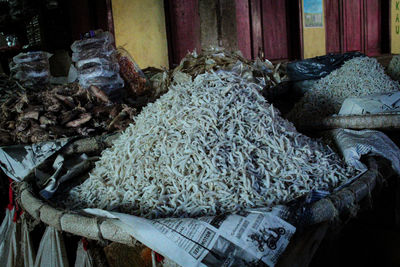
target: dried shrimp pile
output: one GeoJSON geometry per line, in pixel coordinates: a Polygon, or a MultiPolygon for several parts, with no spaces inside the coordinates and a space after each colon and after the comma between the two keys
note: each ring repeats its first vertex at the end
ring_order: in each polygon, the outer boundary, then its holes
{"type": "Polygon", "coordinates": [[[375,58],[359,57],[346,61],[342,67],[332,72],[327,76],[321,79],[309,90],[288,115],[289,120],[300,123],[301,121],[314,120],[317,118],[321,118],[338,113],[343,102],[346,98],[351,97],[364,96],[382,93],[394,92],[399,90],[399,83],[392,80],[385,73],[383,68],[375,58]]]}
{"type": "Polygon", "coordinates": [[[224,212],[234,212],[246,208],[266,206],[286,202],[317,188],[329,190],[347,180],[353,173],[352,169],[344,166],[338,156],[328,147],[297,132],[291,123],[280,117],[279,112],[259,94],[259,85],[249,83],[240,77],[227,72],[199,74],[193,81],[189,76],[172,85],[169,91],[155,102],[148,105],[136,118],[136,123],[127,128],[111,148],[104,150],[101,157],[85,182],[71,191],[66,203],[71,208],[94,207],[106,209],[117,209],[124,212],[151,218],[170,216],[189,216],[212,215],[224,212]]]}

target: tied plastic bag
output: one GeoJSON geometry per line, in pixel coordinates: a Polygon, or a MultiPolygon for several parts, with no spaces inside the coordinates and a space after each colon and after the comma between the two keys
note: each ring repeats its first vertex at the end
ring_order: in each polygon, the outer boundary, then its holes
{"type": "Polygon", "coordinates": [[[80,40],[75,41],[71,46],[71,50],[76,53],[79,53],[88,50],[93,49],[104,50],[108,50],[110,45],[114,42],[114,40],[113,35],[109,32],[102,32],[91,38],[80,40]]]}
{"type": "Polygon", "coordinates": [[[59,231],[53,227],[49,226],[46,229],[39,246],[39,248],[34,266],[37,267],[49,266],[56,267],[67,267],[69,266],[65,247],[62,235],[59,231]]]}
{"type": "Polygon", "coordinates": [[[84,239],[83,239],[79,241],[77,251],[75,265],[73,266],[78,267],[93,267],[94,265],[93,260],[91,256],[88,252],[87,247],[87,241],[84,239]]]}
{"type": "Polygon", "coordinates": [[[22,214],[21,219],[21,253],[23,257],[23,266],[28,267],[34,267],[35,260],[36,256],[30,236],[30,235],[27,222],[24,214],[22,214]]]}
{"type": "Polygon", "coordinates": [[[0,266],[7,267],[23,266],[20,247],[21,234],[20,223],[17,222],[18,217],[14,207],[9,215],[13,215],[8,218],[8,226],[0,245],[0,266]]]}
{"type": "Polygon", "coordinates": [[[6,241],[8,230],[10,227],[12,223],[15,211],[15,209],[14,208],[9,206],[10,207],[6,209],[5,217],[0,227],[0,252],[2,255],[3,249],[3,247],[6,245],[7,241],[6,241]]]}

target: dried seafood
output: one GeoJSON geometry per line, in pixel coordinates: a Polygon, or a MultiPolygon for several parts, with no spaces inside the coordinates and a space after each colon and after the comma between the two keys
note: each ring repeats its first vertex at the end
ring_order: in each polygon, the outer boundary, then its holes
{"type": "Polygon", "coordinates": [[[395,55],[391,60],[388,67],[387,72],[388,74],[393,80],[400,81],[400,55],[395,55]]]}
{"type": "Polygon", "coordinates": [[[135,124],[128,127],[109,149],[104,150],[101,157],[85,182],[72,190],[64,203],[71,208],[93,207],[109,209],[118,209],[124,212],[152,218],[167,216],[189,216],[212,215],[224,212],[234,212],[245,208],[266,206],[286,202],[317,188],[329,190],[345,181],[353,174],[353,170],[344,166],[338,156],[328,147],[297,132],[291,123],[283,119],[275,108],[266,102],[260,94],[260,86],[230,72],[220,71],[200,74],[193,80],[191,76],[180,73],[168,92],[142,110],[135,120],[135,124]]]}
{"type": "Polygon", "coordinates": [[[260,83],[262,87],[268,87],[270,88],[275,86],[287,78],[284,66],[279,63],[275,66],[268,60],[263,61],[259,59],[253,62],[243,58],[240,51],[232,52],[227,51],[221,48],[214,48],[204,49],[201,54],[197,54],[196,52],[188,53],[185,58],[181,61],[180,65],[175,68],[172,74],[172,79],[174,79],[177,73],[181,72],[189,75],[193,78],[208,71],[215,70],[213,71],[221,70],[234,71],[250,81],[254,81],[260,83]]]}
{"type": "Polygon", "coordinates": [[[86,90],[75,84],[54,87],[53,89],[41,91],[37,93],[28,91],[16,92],[2,103],[1,107],[0,130],[0,145],[7,145],[19,143],[33,143],[71,136],[79,135],[83,136],[98,135],[109,131],[124,130],[132,121],[133,117],[136,113],[135,109],[129,107],[123,104],[112,104],[101,90],[93,86],[86,90]]]}
{"type": "Polygon", "coordinates": [[[327,76],[321,79],[309,90],[288,115],[289,120],[300,123],[304,121],[319,119],[334,114],[338,113],[343,102],[346,98],[351,97],[364,96],[382,93],[388,93],[398,91],[400,87],[398,82],[393,81],[384,72],[383,68],[375,58],[359,57],[346,61],[342,67],[332,72],[327,76]]]}

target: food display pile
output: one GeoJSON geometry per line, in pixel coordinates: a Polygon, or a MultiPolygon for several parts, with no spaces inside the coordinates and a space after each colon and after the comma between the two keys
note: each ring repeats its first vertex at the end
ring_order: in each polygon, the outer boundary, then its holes
{"type": "Polygon", "coordinates": [[[385,74],[384,68],[380,65],[376,59],[367,57],[359,57],[346,61],[342,67],[332,72],[325,77],[320,79],[310,90],[306,92],[303,98],[299,101],[288,115],[289,120],[296,122],[320,119],[338,113],[344,100],[349,97],[365,96],[399,91],[400,87],[399,83],[392,80],[389,76],[385,74]]]}
{"type": "Polygon", "coordinates": [[[50,90],[45,90],[37,92],[26,90],[21,90],[7,97],[1,105],[0,130],[0,145],[35,143],[42,141],[54,140],[62,137],[79,136],[91,136],[124,129],[131,123],[136,112],[136,109],[123,104],[117,104],[111,103],[107,96],[99,88],[92,86],[86,90],[81,87],[76,83],[59,86],[56,86],[50,90]]]}
{"type": "Polygon", "coordinates": [[[109,149],[104,150],[101,157],[85,182],[71,191],[66,203],[70,207],[95,207],[109,210],[116,209],[128,213],[153,218],[172,216],[194,217],[204,215],[213,215],[225,212],[236,212],[246,208],[253,208],[285,203],[313,189],[331,189],[345,181],[354,174],[353,170],[345,166],[339,157],[328,147],[297,132],[291,123],[281,117],[275,108],[264,100],[260,94],[261,86],[249,82],[233,72],[219,71],[209,71],[194,78],[181,72],[179,82],[177,78],[168,92],[155,102],[150,104],[136,117],[134,125],[130,125],[109,149]]]}

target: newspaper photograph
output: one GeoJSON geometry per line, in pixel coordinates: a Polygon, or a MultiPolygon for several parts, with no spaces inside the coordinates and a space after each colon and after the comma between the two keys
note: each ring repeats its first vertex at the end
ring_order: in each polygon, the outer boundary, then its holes
{"type": "Polygon", "coordinates": [[[150,220],[125,214],[95,209],[85,209],[87,213],[118,219],[115,223],[137,240],[158,253],[174,261],[181,266],[258,266],[261,262],[273,267],[276,264],[280,255],[286,248],[296,228],[272,213],[263,211],[248,211],[235,214],[196,218],[169,218],[150,220]]]}

